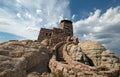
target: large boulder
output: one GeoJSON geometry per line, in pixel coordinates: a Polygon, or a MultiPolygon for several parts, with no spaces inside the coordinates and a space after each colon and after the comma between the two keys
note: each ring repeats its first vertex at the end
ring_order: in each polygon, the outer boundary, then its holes
{"type": "Polygon", "coordinates": [[[31,72],[37,71],[38,72],[43,72],[48,71],[48,65],[49,57],[47,48],[44,46],[40,45],[40,43],[38,42],[33,41],[29,40],[17,41],[14,40],[12,41],[1,43],[0,44],[0,77],[26,77],[27,74],[31,72]]]}
{"type": "Polygon", "coordinates": [[[98,66],[101,64],[101,56],[102,52],[106,50],[104,46],[98,42],[94,41],[85,41],[87,42],[82,42],[78,44],[81,48],[84,53],[91,59],[92,59],[95,65],[98,66]]]}
{"type": "Polygon", "coordinates": [[[72,44],[71,44],[67,45],[67,47],[68,55],[72,57],[71,58],[75,61],[81,62],[88,65],[93,66],[94,66],[94,64],[90,58],[83,52],[82,51],[81,47],[78,45],[72,44]]]}
{"type": "Polygon", "coordinates": [[[109,69],[114,69],[112,68],[116,69],[120,69],[120,59],[111,51],[106,49],[103,45],[98,42],[94,41],[85,41],[87,42],[82,42],[78,44],[81,48],[84,53],[93,61],[96,66],[103,66],[108,68],[109,69]]]}

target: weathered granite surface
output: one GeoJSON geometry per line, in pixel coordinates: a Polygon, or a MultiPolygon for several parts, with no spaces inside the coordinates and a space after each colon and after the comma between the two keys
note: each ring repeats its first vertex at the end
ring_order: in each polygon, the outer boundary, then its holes
{"type": "Polygon", "coordinates": [[[115,68],[118,69],[119,69],[120,59],[111,51],[106,49],[103,45],[98,42],[94,41],[85,41],[87,42],[82,42],[78,44],[81,48],[84,53],[91,59],[92,59],[95,65],[95,66],[99,66],[102,65],[107,67],[111,69],[115,68]]]}
{"type": "Polygon", "coordinates": [[[113,76],[111,77],[116,77],[119,75],[120,69],[120,60],[113,52],[108,50],[103,46],[99,43],[94,41],[90,41],[82,42],[77,44],[73,42],[69,41],[64,41],[57,44],[50,50],[47,47],[47,40],[43,40],[41,43],[30,40],[24,40],[22,41],[12,41],[1,43],[0,44],[0,77],[36,77],[41,76],[52,77],[52,75],[51,74],[47,74],[49,73],[53,73],[59,71],[59,70],[63,72],[66,76],[71,77],[69,76],[74,77],[78,76],[78,77],[82,76],[85,77],[89,76],[92,77],[96,76],[107,77],[113,76]],[[49,72],[46,74],[44,75],[42,75],[40,74],[45,72],[49,72]],[[96,52],[98,57],[99,55],[100,57],[99,61],[97,56],[96,58],[96,52]],[[96,61],[97,58],[97,63],[96,61]]]}
{"type": "Polygon", "coordinates": [[[48,71],[48,70],[47,66],[48,68],[49,55],[46,53],[48,52],[47,48],[43,47],[45,46],[40,45],[40,43],[32,41],[33,40],[24,40],[22,41],[12,41],[1,43],[0,44],[0,77],[27,77],[27,74],[33,71],[36,72],[34,71],[41,72],[48,71]]]}
{"type": "MultiPolygon", "coordinates": [[[[86,42],[86,43],[84,47],[86,47],[87,53],[88,53],[90,54],[86,54],[83,48],[82,49],[82,45],[80,48],[80,42],[78,45],[74,44],[71,42],[62,42],[65,43],[61,45],[61,46],[63,50],[62,51],[61,50],[63,59],[59,60],[57,59],[58,57],[57,55],[53,55],[51,59],[50,58],[49,66],[51,70],[51,72],[57,72],[59,70],[63,71],[65,75],[66,75],[73,77],[99,77],[97,76],[102,77],[118,77],[120,73],[120,59],[116,56],[114,56],[116,55],[112,53],[114,52],[109,52],[109,51],[105,49],[106,48],[99,43],[94,41],[90,41],[86,42]],[[94,57],[95,53],[94,55],[95,52],[102,52],[101,55],[101,60],[98,60],[98,63],[101,63],[97,65],[95,64],[96,60],[96,57],[94,57]],[[113,64],[111,64],[110,65],[108,58],[109,59],[111,58],[110,53],[113,57],[112,56],[112,60],[115,60],[113,64]],[[103,61],[103,57],[105,59],[107,59],[108,61],[103,61]],[[98,43],[97,44],[94,46],[94,43],[98,43]],[[89,56],[89,55],[93,55],[94,56],[89,56]],[[94,47],[92,47],[93,45],[94,47]],[[107,53],[107,57],[106,55],[107,53]],[[75,59],[74,57],[75,55],[75,59]],[[98,44],[98,47],[97,45],[98,44]],[[105,50],[107,51],[104,51],[105,50]],[[94,52],[91,52],[92,51],[94,52]],[[102,55],[103,54],[105,55],[102,55]]],[[[58,51],[58,48],[60,48],[60,44],[59,43],[57,48],[57,45],[54,51],[56,52],[56,53],[61,51],[58,51]]],[[[60,53],[59,55],[61,55],[60,53]]]]}

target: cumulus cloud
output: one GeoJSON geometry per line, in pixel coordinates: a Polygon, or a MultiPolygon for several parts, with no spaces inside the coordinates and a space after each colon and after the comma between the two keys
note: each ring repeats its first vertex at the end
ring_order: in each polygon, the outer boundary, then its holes
{"type": "Polygon", "coordinates": [[[69,2],[68,0],[37,0],[9,0],[11,1],[6,0],[2,0],[1,2],[0,0],[1,5],[0,6],[0,32],[5,32],[9,33],[26,38],[31,39],[37,39],[38,34],[41,27],[51,28],[53,27],[57,27],[60,20],[64,18],[70,18],[70,12],[68,8],[69,2]]]}
{"type": "MultiPolygon", "coordinates": [[[[101,11],[102,10],[97,9],[95,12],[91,13],[90,14],[88,18],[79,20],[76,22],[74,22],[74,33],[79,36],[80,40],[84,41],[87,40],[94,40],[99,41],[109,49],[115,50],[115,49],[120,51],[120,47],[119,49],[120,43],[120,38],[119,40],[120,36],[120,6],[113,8],[109,8],[106,12],[102,14],[101,11]]],[[[118,51],[117,53],[119,53],[118,51]]]]}

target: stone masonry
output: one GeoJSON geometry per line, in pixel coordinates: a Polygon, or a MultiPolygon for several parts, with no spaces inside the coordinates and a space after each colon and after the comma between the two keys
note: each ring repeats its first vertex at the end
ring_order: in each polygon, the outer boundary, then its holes
{"type": "Polygon", "coordinates": [[[73,26],[71,21],[69,20],[62,20],[60,24],[60,28],[55,28],[51,29],[41,28],[38,38],[39,43],[40,42],[45,39],[48,39],[49,40],[49,44],[47,45],[52,46],[53,46],[61,41],[64,41],[62,40],[66,41],[64,40],[69,36],[73,36],[73,26]]]}

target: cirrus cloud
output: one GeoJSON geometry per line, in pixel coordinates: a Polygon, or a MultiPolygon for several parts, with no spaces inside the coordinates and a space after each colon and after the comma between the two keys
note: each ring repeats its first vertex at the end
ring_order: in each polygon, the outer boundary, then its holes
{"type": "Polygon", "coordinates": [[[7,1],[9,0],[2,0],[4,1],[0,1],[0,13],[1,11],[0,16],[0,32],[5,32],[9,33],[26,38],[27,39],[37,39],[38,33],[39,33],[39,29],[42,27],[50,28],[55,27],[57,27],[57,25],[61,19],[66,18],[70,18],[70,12],[68,8],[69,2],[68,0],[63,1],[61,0],[55,1],[57,0],[33,0],[35,1],[31,0],[13,0],[7,1]]]}

